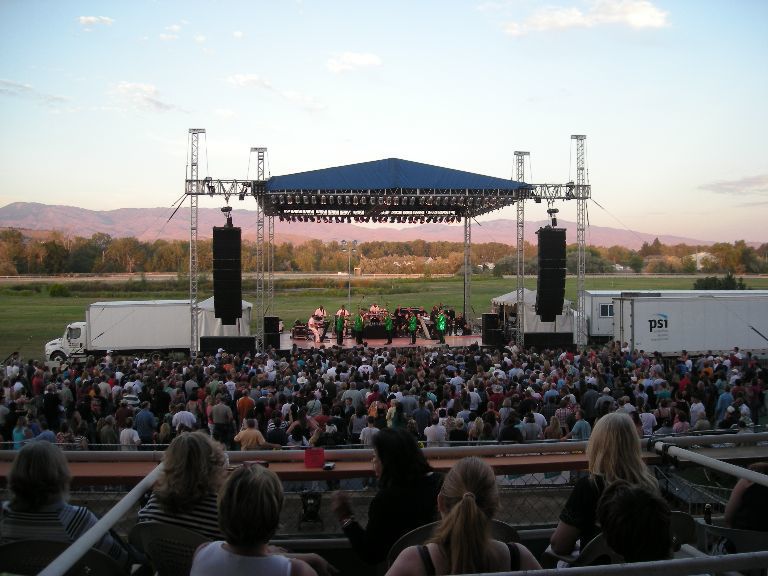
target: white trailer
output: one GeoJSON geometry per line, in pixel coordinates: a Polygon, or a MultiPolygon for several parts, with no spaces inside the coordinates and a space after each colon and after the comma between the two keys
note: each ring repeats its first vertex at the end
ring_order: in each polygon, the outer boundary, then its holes
{"type": "MultiPolygon", "coordinates": [[[[101,354],[111,350],[116,353],[190,351],[190,304],[188,300],[151,300],[147,301],[124,301],[96,302],[87,306],[85,322],[75,322],[68,324],[63,337],[48,342],[45,346],[45,359],[50,360],[62,360],[73,357],[83,357],[93,354],[101,354]]],[[[252,304],[242,301],[242,316],[233,326],[225,326],[214,316],[213,297],[199,303],[198,326],[198,336],[249,336],[252,304]]]]}
{"type": "Polygon", "coordinates": [[[699,294],[686,297],[680,296],[626,295],[613,299],[615,315],[613,339],[630,344],[630,349],[658,352],[664,355],[679,355],[684,349],[692,354],[703,354],[709,352],[727,352],[738,346],[739,350],[765,354],[768,350],[768,295],[755,294],[750,296],[722,294],[699,294]]]}
{"type": "Polygon", "coordinates": [[[591,341],[596,342],[611,340],[614,336],[614,299],[636,295],[641,296],[676,297],[689,298],[699,296],[734,296],[745,297],[768,296],[768,290],[636,290],[632,291],[624,290],[585,290],[585,310],[587,319],[588,335],[591,341]]]}

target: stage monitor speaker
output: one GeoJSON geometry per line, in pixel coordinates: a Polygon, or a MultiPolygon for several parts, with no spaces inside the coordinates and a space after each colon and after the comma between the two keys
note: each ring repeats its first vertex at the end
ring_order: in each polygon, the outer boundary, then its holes
{"type": "Polygon", "coordinates": [[[264,333],[279,333],[279,317],[275,316],[264,316],[264,333]]]}
{"type": "Polygon", "coordinates": [[[535,309],[543,322],[554,322],[556,316],[562,314],[565,291],[566,267],[566,230],[561,228],[553,228],[548,226],[538,230],[539,243],[537,289],[535,309]]]}
{"type": "Polygon", "coordinates": [[[494,330],[499,328],[499,315],[496,313],[483,313],[482,316],[482,341],[485,342],[490,338],[490,331],[494,330]]]}
{"type": "Polygon", "coordinates": [[[280,332],[265,332],[264,337],[264,343],[265,347],[273,347],[276,351],[280,349],[280,332]]]}
{"type": "Polygon", "coordinates": [[[504,345],[504,333],[503,329],[499,328],[495,328],[493,329],[489,329],[483,336],[483,340],[482,342],[484,346],[490,346],[501,349],[504,345]]]}
{"type": "Polygon", "coordinates": [[[204,336],[200,338],[200,352],[206,354],[216,354],[220,347],[229,353],[236,353],[241,354],[245,352],[255,353],[255,337],[251,336],[204,336]]]}
{"type": "Polygon", "coordinates": [[[215,317],[221,319],[223,325],[235,325],[237,318],[242,317],[242,285],[241,262],[241,231],[240,227],[225,226],[213,228],[213,263],[214,307],[215,317]]]}

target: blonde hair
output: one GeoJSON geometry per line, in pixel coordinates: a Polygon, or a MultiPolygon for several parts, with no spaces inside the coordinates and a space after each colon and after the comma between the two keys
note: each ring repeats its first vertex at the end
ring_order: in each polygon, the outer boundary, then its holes
{"type": "Polygon", "coordinates": [[[494,472],[488,464],[476,457],[468,457],[460,460],[446,476],[441,491],[444,515],[431,541],[437,544],[445,555],[449,563],[449,573],[471,573],[483,571],[487,568],[484,556],[477,551],[486,549],[490,538],[490,523],[500,506],[499,495],[494,472]]]}
{"type": "Polygon", "coordinates": [[[224,455],[220,446],[202,432],[183,433],[173,439],[163,456],[163,469],[153,489],[161,508],[172,513],[187,511],[211,492],[216,492],[221,485],[224,475],[224,455]]]}
{"type": "Polygon", "coordinates": [[[658,483],[642,460],[640,446],[635,425],[628,414],[621,412],[612,412],[602,417],[596,422],[588,443],[586,451],[590,475],[601,475],[607,485],[619,480],[624,480],[632,484],[643,486],[654,491],[658,491],[658,483]]]}
{"type": "Polygon", "coordinates": [[[261,466],[241,466],[229,476],[218,499],[220,529],[229,544],[238,547],[251,547],[268,542],[278,527],[284,497],[282,485],[276,474],[261,466]]]}

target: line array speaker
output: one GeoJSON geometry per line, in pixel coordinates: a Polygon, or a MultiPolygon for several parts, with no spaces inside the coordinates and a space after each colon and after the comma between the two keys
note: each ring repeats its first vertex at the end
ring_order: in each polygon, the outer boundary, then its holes
{"type": "Polygon", "coordinates": [[[495,342],[490,341],[496,336],[491,331],[499,329],[499,315],[495,313],[484,313],[482,316],[482,343],[490,345],[495,345],[495,342]]]}
{"type": "Polygon", "coordinates": [[[562,228],[553,228],[548,226],[538,230],[538,275],[537,279],[536,312],[544,322],[554,322],[556,316],[562,314],[565,290],[566,268],[566,230],[562,228]]]}
{"type": "Polygon", "coordinates": [[[241,262],[241,228],[229,226],[213,227],[213,263],[214,307],[215,317],[221,319],[223,325],[234,325],[237,318],[242,317],[242,285],[241,262]]]}

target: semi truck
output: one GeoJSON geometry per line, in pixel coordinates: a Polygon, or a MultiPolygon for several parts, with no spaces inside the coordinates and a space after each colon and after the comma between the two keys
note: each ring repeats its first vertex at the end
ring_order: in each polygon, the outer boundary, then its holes
{"type": "MultiPolygon", "coordinates": [[[[87,306],[85,320],[69,323],[61,337],[45,343],[45,358],[54,361],[86,357],[90,355],[102,355],[110,351],[116,353],[161,353],[189,351],[191,340],[191,317],[189,300],[150,300],[146,301],[118,301],[96,302],[87,306]]],[[[213,297],[198,303],[198,336],[249,336],[252,305],[242,300],[242,317],[237,320],[235,325],[225,326],[214,316],[213,297]]]]}
{"type": "Polygon", "coordinates": [[[692,354],[728,352],[737,347],[742,351],[763,354],[768,353],[768,295],[763,294],[745,295],[711,294],[704,293],[674,296],[645,294],[625,295],[613,299],[614,324],[613,339],[629,345],[630,349],[661,353],[666,356],[678,355],[684,350],[692,354]]]}

